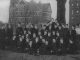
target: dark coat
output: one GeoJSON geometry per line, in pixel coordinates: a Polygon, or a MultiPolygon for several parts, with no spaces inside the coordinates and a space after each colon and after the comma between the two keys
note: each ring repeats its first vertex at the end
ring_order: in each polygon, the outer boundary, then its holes
{"type": "Polygon", "coordinates": [[[24,31],[23,33],[23,28],[22,27],[18,27],[16,30],[16,36],[23,35],[24,31]]]}

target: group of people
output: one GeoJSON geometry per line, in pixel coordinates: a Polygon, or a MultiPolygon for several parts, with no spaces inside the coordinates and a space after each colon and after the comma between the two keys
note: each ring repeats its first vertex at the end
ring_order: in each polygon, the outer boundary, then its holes
{"type": "Polygon", "coordinates": [[[73,53],[77,51],[78,47],[78,42],[79,42],[76,37],[77,37],[76,31],[74,26],[73,25],[71,31],[68,26],[68,24],[64,25],[65,24],[60,24],[57,22],[51,22],[51,23],[44,25],[41,26],[41,28],[38,28],[37,25],[29,24],[31,25],[26,25],[25,28],[21,27],[21,26],[19,23],[18,26],[16,29],[16,34],[13,33],[13,30],[10,25],[5,29],[3,26],[0,30],[0,47],[4,49],[10,47],[8,48],[21,49],[19,50],[24,51],[31,54],[42,54],[40,55],[45,54],[60,54],[73,53]]]}

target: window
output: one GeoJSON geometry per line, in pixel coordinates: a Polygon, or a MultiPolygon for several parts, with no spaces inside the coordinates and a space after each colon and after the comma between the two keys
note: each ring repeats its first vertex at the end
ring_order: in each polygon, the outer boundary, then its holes
{"type": "Polygon", "coordinates": [[[77,3],[77,6],[79,6],[79,3],[77,3]]]}
{"type": "Polygon", "coordinates": [[[76,12],[79,13],[78,9],[76,12]]]}

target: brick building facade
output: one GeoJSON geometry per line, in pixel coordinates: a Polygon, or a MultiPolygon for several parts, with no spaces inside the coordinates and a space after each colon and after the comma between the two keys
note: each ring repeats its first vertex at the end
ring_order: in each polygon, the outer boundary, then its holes
{"type": "Polygon", "coordinates": [[[70,21],[69,19],[70,28],[72,25],[80,24],[80,0],[70,0],[69,5],[70,5],[69,10],[70,8],[70,15],[69,13],[70,17],[70,21]]]}
{"type": "Polygon", "coordinates": [[[31,23],[36,24],[40,23],[47,22],[50,20],[51,20],[51,14],[52,12],[50,3],[44,3],[44,4],[40,2],[38,3],[36,3],[36,2],[32,0],[33,1],[28,2],[24,0],[11,0],[10,4],[9,15],[9,23],[12,24],[17,25],[17,23],[23,23],[25,25],[27,23],[31,23]]]}

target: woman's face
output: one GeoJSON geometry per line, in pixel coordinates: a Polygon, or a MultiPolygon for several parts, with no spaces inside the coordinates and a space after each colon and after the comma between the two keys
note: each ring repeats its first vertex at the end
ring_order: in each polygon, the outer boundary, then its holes
{"type": "Polygon", "coordinates": [[[53,35],[55,35],[55,31],[53,31],[53,35]]]}
{"type": "Polygon", "coordinates": [[[37,29],[38,28],[35,24],[35,29],[37,29]]]}
{"type": "Polygon", "coordinates": [[[45,39],[42,39],[42,42],[45,43],[45,39]]]}
{"type": "Polygon", "coordinates": [[[61,29],[61,26],[59,26],[59,29],[61,29]]]}
{"type": "Polygon", "coordinates": [[[59,36],[59,32],[57,32],[56,35],[59,36]]]}
{"type": "Polygon", "coordinates": [[[20,24],[18,24],[18,27],[20,27],[20,24]]]}
{"type": "Polygon", "coordinates": [[[51,26],[49,26],[49,30],[51,30],[51,26]]]}
{"type": "Polygon", "coordinates": [[[41,32],[38,32],[38,35],[41,35],[41,32]]]}
{"type": "Polygon", "coordinates": [[[57,25],[53,26],[56,28],[57,28],[57,25]]]}
{"type": "Polygon", "coordinates": [[[55,41],[57,40],[53,39],[53,43],[57,42],[55,41]]]}
{"type": "Polygon", "coordinates": [[[40,39],[42,39],[42,36],[40,36],[40,39]]]}
{"type": "Polygon", "coordinates": [[[49,31],[48,36],[51,36],[51,33],[49,31]]]}
{"type": "Polygon", "coordinates": [[[36,36],[35,32],[33,35],[33,38],[37,37],[36,36]]]}
{"type": "Polygon", "coordinates": [[[26,39],[28,36],[28,34],[26,34],[26,39]]]}
{"type": "Polygon", "coordinates": [[[72,25],[72,30],[74,30],[74,27],[72,25]]]}
{"type": "Polygon", "coordinates": [[[24,34],[26,34],[26,30],[24,30],[24,34]]]}
{"type": "Polygon", "coordinates": [[[37,38],[36,36],[36,42],[40,41],[39,40],[38,36],[37,38]]]}
{"type": "Polygon", "coordinates": [[[26,25],[26,28],[28,28],[28,25],[26,25]]]}
{"type": "Polygon", "coordinates": [[[29,39],[27,37],[26,42],[29,42],[29,39]]]}
{"type": "Polygon", "coordinates": [[[44,35],[47,35],[47,32],[45,30],[44,35]]]}

